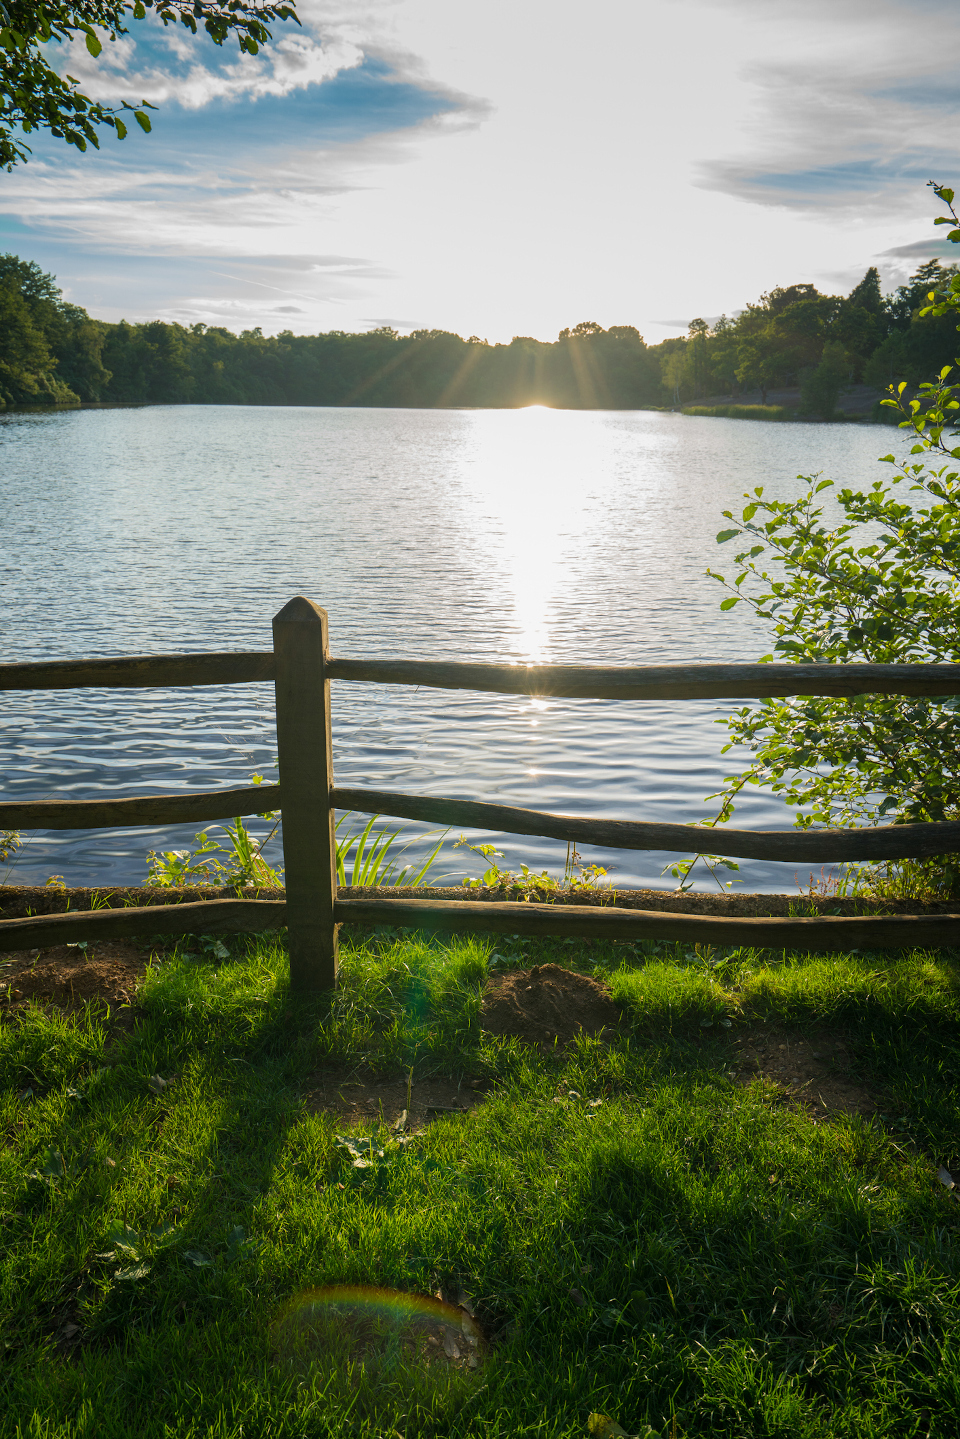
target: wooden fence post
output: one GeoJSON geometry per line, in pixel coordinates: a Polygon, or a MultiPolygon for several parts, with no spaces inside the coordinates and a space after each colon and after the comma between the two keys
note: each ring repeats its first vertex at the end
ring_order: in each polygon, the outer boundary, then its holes
{"type": "Polygon", "coordinates": [[[300,595],[286,605],[273,619],[278,757],[280,777],[289,959],[292,990],[302,994],[334,989],[337,980],[338,928],[333,919],[337,884],[334,814],[329,801],[333,782],[330,683],[325,670],[328,653],[328,613],[300,595]]]}

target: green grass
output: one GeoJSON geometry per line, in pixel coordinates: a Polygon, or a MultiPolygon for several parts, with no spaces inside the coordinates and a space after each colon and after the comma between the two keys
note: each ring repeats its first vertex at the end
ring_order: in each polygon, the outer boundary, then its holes
{"type": "Polygon", "coordinates": [[[682,407],[682,414],[695,416],[774,421],[788,421],[797,419],[796,411],[784,406],[752,404],[742,405],[732,403],[727,405],[712,406],[690,405],[682,407]]]}
{"type": "Polygon", "coordinates": [[[283,946],[272,940],[232,941],[229,958],[191,953],[189,939],[154,964],[142,993],[138,1027],[125,1035],[91,1011],[74,1020],[33,1009],[0,1028],[0,1211],[1,1433],[29,1439],[237,1439],[383,1435],[584,1436],[590,1412],[609,1414],[629,1432],[728,1439],[955,1435],[960,1402],[960,1207],[936,1179],[937,1166],[960,1153],[960,963],[952,953],[804,957],[763,952],[504,940],[420,939],[382,933],[344,943],[342,985],[330,1012],[296,1006],[288,996],[283,946]],[[334,1283],[426,1291],[456,1283],[471,1293],[494,1344],[479,1378],[439,1380],[396,1367],[372,1373],[286,1344],[279,1321],[299,1293],[334,1283]],[[461,1073],[491,1080],[490,1097],[468,1118],[444,1117],[403,1147],[379,1130],[384,1158],[357,1170],[336,1143],[337,1124],[304,1104],[310,1073],[322,1066],[385,1074],[461,1073]],[[629,1021],[614,1041],[582,1040],[566,1055],[543,1055],[479,1032],[480,990],[488,969],[552,960],[607,977],[629,1021]],[[883,1118],[812,1120],[761,1083],[742,1090],[725,1078],[735,1037],[765,1024],[841,1029],[863,1077],[882,1097],[883,1118]],[[177,1080],[154,1094],[151,1076],[177,1080]]]}

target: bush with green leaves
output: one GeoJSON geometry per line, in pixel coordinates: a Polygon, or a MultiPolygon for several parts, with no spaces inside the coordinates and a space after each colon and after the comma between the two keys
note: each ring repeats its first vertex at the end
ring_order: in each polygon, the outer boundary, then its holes
{"type": "MultiPolygon", "coordinates": [[[[771,499],[760,486],[747,495],[742,513],[723,512],[733,525],[718,535],[719,543],[738,542],[733,576],[707,571],[730,591],[721,609],[745,603],[774,628],[773,652],[763,658],[810,663],[960,663],[960,449],[947,433],[960,408],[960,387],[949,384],[952,367],[948,367],[907,402],[901,384],[884,403],[903,412],[901,428],[914,431],[913,447],[907,457],[883,456],[893,474],[860,491],[844,487],[832,494],[835,513],[827,518],[821,498],[834,482],[816,476],[803,478],[805,489],[796,499],[771,499]]],[[[748,748],[752,757],[743,772],[726,779],[716,823],[728,820],[747,785],[768,787],[797,809],[796,825],[856,825],[887,818],[899,823],[960,818],[960,697],[853,696],[770,699],[738,709],[729,718],[730,748],[748,748]]],[[[899,866],[899,873],[935,892],[960,893],[960,856],[943,856],[938,860],[899,866]]],[[[924,314],[960,313],[960,277],[948,272],[943,289],[930,292],[924,314]]],[[[953,191],[934,185],[956,225],[948,238],[960,241],[960,221],[953,210],[953,191]]]]}

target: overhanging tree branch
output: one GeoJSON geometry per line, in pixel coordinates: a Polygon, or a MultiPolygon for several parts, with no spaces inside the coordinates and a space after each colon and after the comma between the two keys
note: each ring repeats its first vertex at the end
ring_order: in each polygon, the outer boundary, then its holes
{"type": "Polygon", "coordinates": [[[196,35],[200,26],[218,46],[233,34],[242,53],[255,55],[271,38],[268,22],[298,19],[292,3],[249,3],[245,0],[145,0],[118,4],[108,0],[77,0],[73,3],[47,3],[37,0],[0,0],[0,167],[8,170],[30,158],[30,146],[20,137],[42,129],[85,152],[89,144],[99,149],[98,128],[109,127],[121,139],[126,137],[131,118],[146,134],[152,129],[148,111],[155,108],[143,99],[137,104],[127,101],[108,107],[82,93],[74,77],[59,75],[46,59],[42,46],[83,36],[87,51],[96,58],[101,53],[103,33],[110,39],[129,33],[127,21],[143,21],[151,8],[165,25],[180,23],[196,35]]]}

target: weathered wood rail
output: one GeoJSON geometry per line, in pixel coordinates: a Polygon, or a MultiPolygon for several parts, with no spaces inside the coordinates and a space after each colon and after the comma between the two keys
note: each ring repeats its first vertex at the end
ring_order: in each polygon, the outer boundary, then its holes
{"type": "Polygon", "coordinates": [[[818,665],[508,666],[412,660],[349,660],[330,657],[327,614],[310,601],[297,596],[273,619],[274,650],[0,665],[0,690],[191,686],[274,681],[281,785],[95,801],[0,802],[0,827],[62,829],[203,822],[281,809],[286,900],[233,899],[127,909],[109,909],[0,921],[0,951],[147,933],[250,932],[287,927],[292,985],[301,992],[327,991],[336,984],[338,929],[343,922],[628,940],[659,939],[829,951],[861,946],[960,945],[960,913],[871,917],[727,918],[589,906],[418,899],[338,898],[336,880],[335,809],[628,849],[697,852],[708,837],[711,850],[732,857],[819,863],[920,857],[960,851],[960,822],[827,830],[747,831],[655,822],[591,819],[457,799],[334,786],[330,689],[331,681],[424,686],[495,693],[609,700],[745,699],[802,695],[854,696],[872,693],[931,696],[960,694],[960,665],[818,665]]]}

